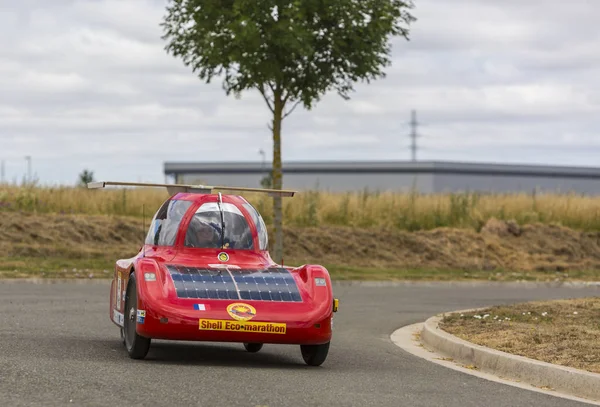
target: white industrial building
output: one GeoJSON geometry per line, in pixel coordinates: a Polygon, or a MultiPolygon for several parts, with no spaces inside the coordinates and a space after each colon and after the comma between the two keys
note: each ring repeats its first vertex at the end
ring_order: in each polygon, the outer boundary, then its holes
{"type": "MultiPolygon", "coordinates": [[[[363,190],[366,188],[370,191],[409,191],[413,188],[422,193],[464,192],[469,191],[502,193],[519,192],[551,192],[596,195],[600,193],[600,168],[529,165],[495,164],[456,162],[424,161],[413,162],[409,161],[332,161],[328,162],[283,162],[283,176],[284,188],[301,190],[316,189],[338,192],[363,190]]],[[[270,163],[250,162],[165,162],[164,172],[171,182],[216,185],[230,185],[248,187],[261,187],[261,181],[270,171],[270,163]]]]}

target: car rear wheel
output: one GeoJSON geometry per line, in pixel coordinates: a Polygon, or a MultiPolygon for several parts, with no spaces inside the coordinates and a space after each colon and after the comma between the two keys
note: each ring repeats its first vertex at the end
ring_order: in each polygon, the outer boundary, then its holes
{"type": "Polygon", "coordinates": [[[130,276],[127,288],[125,303],[124,334],[124,338],[125,346],[130,357],[134,359],[143,359],[147,354],[149,350],[151,339],[139,335],[136,330],[137,320],[137,289],[135,276],[132,272],[130,276]]]}
{"type": "Polygon", "coordinates": [[[244,343],[244,346],[247,351],[253,353],[260,351],[262,349],[263,345],[262,343],[244,343]]]}
{"type": "Polygon", "coordinates": [[[325,361],[327,357],[330,344],[328,341],[327,343],[318,345],[300,345],[302,355],[303,359],[307,365],[314,366],[319,366],[325,361]]]}

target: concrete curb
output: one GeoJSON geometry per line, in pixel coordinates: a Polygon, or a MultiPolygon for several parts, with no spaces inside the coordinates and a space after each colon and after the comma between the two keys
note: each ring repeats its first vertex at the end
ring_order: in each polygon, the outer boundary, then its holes
{"type": "MultiPolygon", "coordinates": [[[[443,315],[437,315],[425,321],[421,334],[422,342],[440,354],[451,357],[457,362],[467,365],[474,365],[478,370],[507,379],[525,382],[538,387],[547,388],[571,395],[596,401],[600,401],[600,374],[593,373],[577,369],[552,364],[531,359],[488,348],[468,342],[446,332],[438,327],[443,315]]],[[[458,313],[467,311],[457,311],[450,314],[458,313]]]]}

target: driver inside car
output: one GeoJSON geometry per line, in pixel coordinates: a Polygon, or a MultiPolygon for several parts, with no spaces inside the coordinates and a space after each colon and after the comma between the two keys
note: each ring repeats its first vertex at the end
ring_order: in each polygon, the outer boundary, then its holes
{"type": "Polygon", "coordinates": [[[219,234],[215,227],[207,223],[194,219],[190,225],[193,232],[192,235],[192,241],[190,242],[192,247],[203,248],[216,248],[220,247],[220,239],[219,234]]]}

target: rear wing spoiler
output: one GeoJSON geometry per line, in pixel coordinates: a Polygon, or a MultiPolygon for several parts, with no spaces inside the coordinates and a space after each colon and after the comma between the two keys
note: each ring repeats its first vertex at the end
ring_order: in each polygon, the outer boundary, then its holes
{"type": "Polygon", "coordinates": [[[151,183],[104,181],[97,181],[93,182],[89,182],[87,185],[89,189],[99,189],[110,185],[117,186],[130,186],[153,187],[165,187],[170,195],[182,192],[187,193],[212,194],[214,190],[232,191],[255,192],[266,193],[273,196],[292,197],[298,191],[288,190],[283,190],[259,188],[240,187],[220,186],[193,185],[183,184],[169,184],[151,183]]]}

